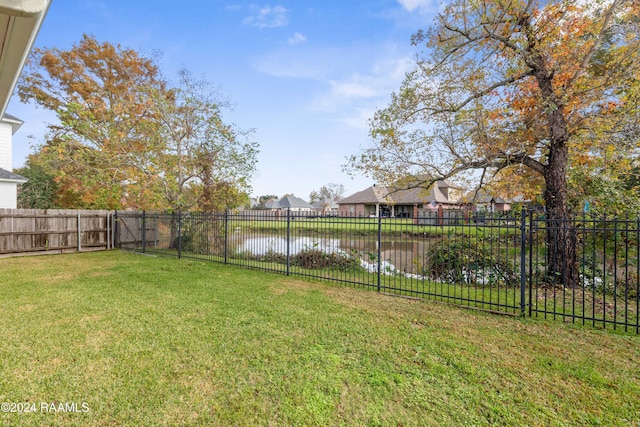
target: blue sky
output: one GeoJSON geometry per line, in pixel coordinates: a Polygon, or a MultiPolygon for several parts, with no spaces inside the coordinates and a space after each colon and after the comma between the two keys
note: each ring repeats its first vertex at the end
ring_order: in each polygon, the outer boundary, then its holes
{"type": "MultiPolygon", "coordinates": [[[[254,139],[261,145],[257,172],[252,180],[253,196],[291,193],[306,200],[310,192],[328,183],[343,184],[348,195],[370,186],[374,182],[364,177],[352,178],[341,171],[347,157],[369,144],[367,121],[376,109],[386,106],[390,94],[399,87],[405,72],[411,68],[417,49],[409,44],[411,34],[430,25],[439,8],[438,0],[309,0],[261,2],[242,1],[196,0],[185,2],[157,0],[53,0],[36,42],[36,46],[67,49],[80,40],[83,33],[92,34],[98,39],[149,54],[155,51],[163,52],[160,62],[164,75],[172,80],[177,69],[184,67],[214,83],[233,106],[233,111],[225,111],[225,119],[244,129],[255,128],[254,139]]],[[[32,105],[23,105],[15,95],[6,111],[26,121],[14,137],[14,167],[22,166],[35,143],[42,142],[46,124],[56,120],[52,113],[32,105]]]]}

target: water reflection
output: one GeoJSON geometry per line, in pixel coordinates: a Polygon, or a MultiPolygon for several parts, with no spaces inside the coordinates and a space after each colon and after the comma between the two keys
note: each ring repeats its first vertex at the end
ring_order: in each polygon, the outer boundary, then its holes
{"type": "Polygon", "coordinates": [[[238,244],[236,251],[242,253],[249,253],[253,255],[263,255],[270,253],[286,254],[295,255],[305,250],[317,250],[326,253],[340,253],[344,252],[340,247],[340,241],[336,239],[321,239],[309,237],[299,237],[290,239],[288,252],[287,249],[287,239],[273,236],[262,236],[258,237],[253,237],[245,239],[238,244]]]}
{"type": "MultiPolygon", "coordinates": [[[[273,253],[295,255],[305,250],[315,250],[330,254],[358,255],[364,268],[370,271],[377,268],[378,243],[376,239],[334,239],[303,236],[289,239],[289,246],[287,251],[287,239],[275,236],[256,236],[246,237],[238,235],[235,238],[235,253],[247,253],[258,256],[273,253]]],[[[394,241],[388,240],[381,243],[380,251],[382,270],[395,274],[417,274],[424,262],[428,241],[394,241]]]]}

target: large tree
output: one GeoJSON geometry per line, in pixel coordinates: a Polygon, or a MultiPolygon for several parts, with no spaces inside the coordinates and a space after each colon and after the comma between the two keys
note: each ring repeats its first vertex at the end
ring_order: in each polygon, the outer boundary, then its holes
{"type": "Polygon", "coordinates": [[[271,194],[266,194],[268,195],[262,195],[258,197],[257,203],[252,206],[252,209],[262,210],[266,209],[266,203],[270,200],[277,200],[279,196],[271,194]]]}
{"type": "Polygon", "coordinates": [[[141,56],[135,51],[106,43],[99,43],[95,38],[84,35],[81,41],[68,50],[49,48],[34,49],[18,83],[18,94],[23,102],[31,101],[56,113],[59,122],[48,126],[47,141],[40,148],[42,160],[48,160],[59,184],[60,204],[66,207],[109,208],[153,206],[155,201],[149,200],[150,192],[143,186],[132,184],[150,181],[139,179],[148,169],[147,153],[151,151],[149,144],[156,141],[147,135],[155,133],[156,124],[151,120],[153,104],[147,95],[151,86],[162,90],[163,82],[153,60],[141,56]],[[135,194],[135,201],[128,200],[127,194],[135,194]]]}
{"type": "Polygon", "coordinates": [[[217,209],[223,200],[232,206],[243,199],[256,161],[257,145],[249,140],[250,134],[224,122],[221,111],[227,104],[218,100],[206,81],[195,81],[187,71],[181,70],[175,88],[162,76],[154,58],[147,58],[130,49],[99,42],[93,37],[86,35],[69,50],[50,48],[34,49],[18,85],[18,93],[24,102],[32,101],[56,113],[59,122],[50,126],[46,141],[40,149],[39,157],[48,163],[58,185],[58,203],[63,207],[166,209],[217,209]]]}
{"type": "Polygon", "coordinates": [[[152,98],[156,107],[154,119],[160,125],[156,136],[159,140],[151,146],[161,149],[154,157],[160,160],[166,179],[161,180],[163,197],[173,209],[196,209],[210,211],[236,207],[246,202],[248,197],[245,191],[248,187],[248,180],[256,166],[258,145],[250,139],[251,131],[244,131],[223,121],[222,109],[228,105],[218,97],[215,90],[208,81],[195,79],[188,70],[182,69],[178,73],[178,82],[167,92],[154,90],[152,98]]]}
{"type": "Polygon", "coordinates": [[[439,14],[432,28],[413,34],[412,43],[426,48],[419,56],[414,70],[408,73],[399,91],[393,94],[389,106],[376,112],[371,122],[373,145],[350,158],[349,167],[352,173],[363,172],[382,182],[395,182],[407,175],[430,177],[420,185],[429,186],[437,179],[450,178],[475,169],[481,185],[491,176],[520,175],[526,179],[540,176],[547,218],[549,275],[567,283],[575,283],[577,272],[575,264],[575,237],[564,220],[571,214],[568,199],[568,171],[570,167],[591,167],[594,172],[603,155],[614,153],[617,171],[631,165],[625,154],[638,149],[637,128],[640,33],[639,28],[640,2],[617,0],[586,1],[550,0],[454,0],[439,14]]]}
{"type": "Polygon", "coordinates": [[[333,199],[334,201],[338,201],[343,198],[345,190],[343,184],[329,183],[322,186],[319,190],[315,190],[310,193],[309,197],[310,203],[314,203],[321,200],[326,199],[333,199]]]}

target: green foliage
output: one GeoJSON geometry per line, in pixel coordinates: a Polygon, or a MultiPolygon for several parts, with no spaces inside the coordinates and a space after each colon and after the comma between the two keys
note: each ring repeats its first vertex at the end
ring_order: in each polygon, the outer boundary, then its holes
{"type": "Polygon", "coordinates": [[[252,209],[262,210],[266,209],[266,203],[270,200],[274,199],[278,199],[278,195],[263,195],[258,197],[258,203],[253,206],[252,205],[252,209]]]}
{"type": "Polygon", "coordinates": [[[235,208],[246,202],[249,188],[248,181],[255,168],[258,145],[251,138],[252,131],[243,130],[224,121],[222,112],[228,106],[208,81],[194,79],[187,69],[178,70],[178,81],[173,83],[164,79],[155,58],[148,58],[130,49],[99,42],[93,37],[86,35],[70,49],[35,48],[17,86],[22,102],[34,102],[56,113],[59,122],[49,126],[46,140],[39,149],[39,154],[56,179],[59,206],[70,208],[147,209],[214,210],[235,208]]]}
{"type": "Polygon", "coordinates": [[[449,283],[467,283],[477,285],[496,285],[519,286],[519,273],[514,265],[507,261],[500,259],[488,251],[486,245],[480,244],[476,245],[471,239],[457,239],[443,238],[429,248],[427,255],[427,260],[422,267],[422,274],[433,279],[449,283]]]}
{"type": "MultiPolygon", "coordinates": [[[[595,177],[601,173],[618,178],[629,171],[639,148],[638,127],[640,88],[640,43],[637,20],[640,10],[639,3],[634,1],[601,1],[581,2],[560,0],[546,1],[452,0],[444,3],[432,25],[415,33],[410,40],[418,49],[415,67],[407,73],[399,89],[391,95],[389,105],[377,111],[370,121],[371,145],[348,158],[347,171],[353,174],[364,174],[381,183],[391,183],[407,175],[427,175],[437,179],[450,178],[474,171],[473,177],[480,185],[497,178],[503,182],[489,182],[509,195],[530,198],[542,191],[548,214],[552,219],[567,216],[573,201],[565,198],[569,190],[577,192],[573,202],[595,195],[605,199],[607,192],[580,192],[580,179],[571,190],[567,181],[570,170],[587,171],[595,177]]],[[[554,270],[571,269],[570,249],[555,258],[568,261],[554,270]]],[[[620,195],[614,203],[624,204],[623,198],[640,200],[637,192],[620,195]]]]}
{"type": "MultiPolygon", "coordinates": [[[[206,220],[199,221],[193,219],[189,220],[187,216],[183,221],[180,229],[181,233],[181,250],[185,252],[201,255],[224,255],[224,247],[223,222],[206,220]]],[[[173,249],[177,249],[177,240],[172,244],[173,249]]],[[[177,238],[177,228],[176,229],[176,240],[177,238]]],[[[178,227],[176,224],[172,227],[178,227]]]]}
{"type": "Polygon", "coordinates": [[[635,182],[634,174],[618,176],[607,174],[603,171],[595,172],[582,168],[572,168],[569,173],[569,201],[575,212],[581,212],[588,201],[590,208],[588,213],[595,215],[620,216],[630,215],[635,216],[640,213],[640,191],[635,182]]]}
{"type": "Polygon", "coordinates": [[[246,259],[254,259],[258,260],[262,262],[273,263],[286,264],[286,255],[271,250],[264,254],[259,256],[251,255],[247,254],[246,259]]]}
{"type": "Polygon", "coordinates": [[[360,263],[358,257],[340,253],[327,253],[316,249],[308,248],[293,256],[291,263],[297,266],[308,269],[334,269],[342,271],[355,269],[360,267],[360,263]]]}
{"type": "Polygon", "coordinates": [[[27,178],[27,182],[19,185],[17,199],[18,208],[39,209],[51,209],[58,208],[57,197],[58,184],[56,183],[54,174],[44,166],[32,154],[27,161],[24,167],[16,169],[14,172],[27,178]]]}
{"type": "Polygon", "coordinates": [[[181,69],[178,73],[178,80],[168,92],[153,89],[150,95],[154,105],[154,112],[162,125],[154,136],[159,150],[155,154],[166,182],[162,192],[170,208],[210,212],[235,208],[247,202],[248,179],[255,169],[259,145],[251,139],[252,131],[239,129],[236,125],[224,123],[222,112],[228,103],[220,99],[209,80],[195,79],[189,70],[181,69]]]}
{"type": "MultiPolygon", "coordinates": [[[[353,270],[360,268],[360,260],[357,252],[349,254],[339,253],[327,253],[315,248],[305,248],[299,252],[290,256],[290,265],[306,269],[319,269],[345,271],[353,270]]],[[[256,255],[249,252],[242,252],[234,254],[234,258],[257,261],[267,263],[287,264],[287,255],[271,250],[263,254],[256,255]]]]}
{"type": "MultiPolygon", "coordinates": [[[[582,283],[582,287],[589,292],[593,291],[600,295],[611,296],[625,300],[635,300],[638,296],[638,292],[639,274],[634,265],[623,265],[613,266],[611,262],[604,260],[602,254],[586,249],[580,259],[580,268],[582,283]]],[[[620,259],[624,258],[621,253],[620,259]]]]}

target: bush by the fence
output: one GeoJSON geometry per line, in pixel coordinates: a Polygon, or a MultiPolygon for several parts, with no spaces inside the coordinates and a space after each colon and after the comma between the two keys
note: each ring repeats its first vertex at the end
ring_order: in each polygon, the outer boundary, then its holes
{"type": "Polygon", "coordinates": [[[486,250],[484,246],[479,247],[473,245],[471,240],[445,239],[440,240],[431,246],[427,254],[426,261],[422,268],[422,275],[437,280],[452,283],[463,283],[489,285],[496,285],[519,286],[519,273],[513,264],[494,256],[486,250]]]}
{"type": "Polygon", "coordinates": [[[323,269],[327,268],[331,269],[346,270],[352,269],[360,267],[360,260],[356,257],[338,253],[328,253],[315,249],[305,249],[292,257],[292,264],[307,269],[323,269]]]}

